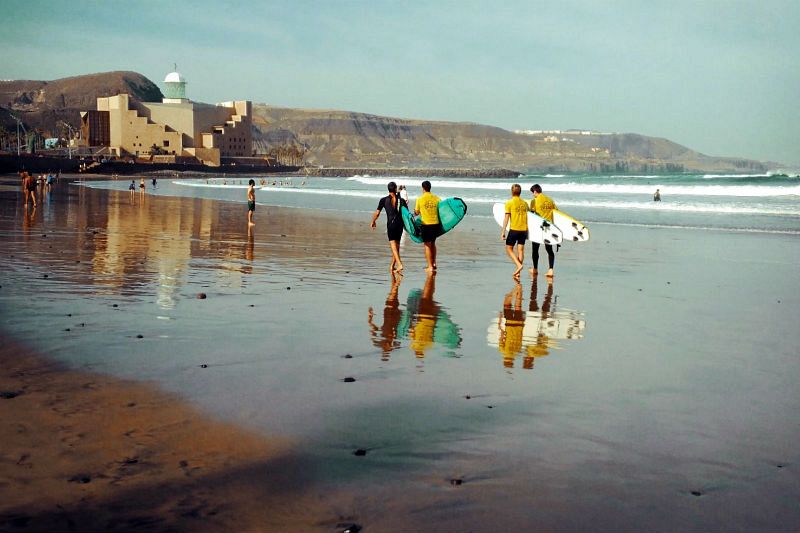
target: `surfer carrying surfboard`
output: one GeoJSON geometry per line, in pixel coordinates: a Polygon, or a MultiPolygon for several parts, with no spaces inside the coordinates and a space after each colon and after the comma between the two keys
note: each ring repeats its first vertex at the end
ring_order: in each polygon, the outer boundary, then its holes
{"type": "Polygon", "coordinates": [[[436,270],[436,239],[442,232],[438,211],[439,197],[431,193],[431,184],[428,180],[424,180],[421,185],[424,194],[416,200],[415,209],[415,215],[421,215],[421,236],[425,249],[425,253],[427,264],[426,272],[431,273],[436,270]]]}
{"type": "Polygon", "coordinates": [[[381,210],[385,210],[387,218],[387,234],[392,255],[392,260],[390,264],[390,272],[401,272],[404,268],[400,258],[399,246],[402,238],[404,228],[400,210],[402,206],[407,206],[406,202],[398,196],[396,182],[390,181],[387,186],[389,194],[385,197],[381,198],[372,219],[371,224],[372,229],[376,229],[376,222],[380,214],[381,210]]]}
{"type": "Polygon", "coordinates": [[[505,240],[505,246],[507,254],[515,265],[516,269],[511,277],[518,280],[524,265],[524,247],[528,234],[527,216],[530,209],[528,203],[520,198],[521,188],[520,184],[513,184],[511,187],[512,198],[505,205],[505,215],[501,231],[501,239],[505,240]],[[508,234],[506,237],[506,226],[510,224],[508,234]]]}
{"type": "MultiPolygon", "coordinates": [[[[548,221],[553,222],[553,211],[557,209],[556,205],[551,198],[544,194],[539,184],[534,184],[530,189],[534,197],[531,203],[531,209],[537,214],[548,221]]],[[[555,256],[552,245],[545,243],[545,249],[548,255],[548,260],[549,268],[545,276],[551,279],[554,275],[554,268],[555,256]]],[[[539,248],[539,243],[532,243],[532,252],[533,268],[529,270],[532,276],[536,276],[538,272],[539,248]]]]}

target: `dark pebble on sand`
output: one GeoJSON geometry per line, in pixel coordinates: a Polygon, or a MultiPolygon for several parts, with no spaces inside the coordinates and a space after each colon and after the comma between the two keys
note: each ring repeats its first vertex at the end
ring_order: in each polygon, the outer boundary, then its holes
{"type": "Polygon", "coordinates": [[[464,398],[468,400],[472,398],[471,397],[470,395],[465,395],[465,397],[464,398]]]}
{"type": "Polygon", "coordinates": [[[638,291],[641,292],[644,290],[640,288],[639,287],[638,291]]]}
{"type": "Polygon", "coordinates": [[[202,293],[197,293],[196,298],[199,299],[206,299],[207,297],[207,295],[206,294],[201,292],[202,293]]]}
{"type": "Polygon", "coordinates": [[[74,482],[84,484],[91,482],[91,477],[87,475],[77,475],[70,478],[68,482],[74,482]]]}
{"type": "Polygon", "coordinates": [[[49,276],[48,274],[45,274],[44,273],[43,278],[47,279],[49,276]]]}
{"type": "Polygon", "coordinates": [[[254,304],[250,304],[249,307],[255,307],[255,305],[254,304]]]}
{"type": "Polygon", "coordinates": [[[367,454],[367,450],[365,449],[358,449],[353,452],[353,454],[356,456],[364,456],[367,454]]]}
{"type": "Polygon", "coordinates": [[[353,523],[341,523],[336,526],[340,533],[358,533],[363,529],[360,525],[353,523]]]}
{"type": "Polygon", "coordinates": [[[777,464],[776,467],[778,468],[782,468],[785,466],[782,464],[777,464]]]}
{"type": "Polygon", "coordinates": [[[132,464],[137,464],[138,462],[138,458],[127,458],[122,462],[125,464],[131,465],[132,464]]]}
{"type": "Polygon", "coordinates": [[[135,402],[131,402],[127,404],[127,407],[135,407],[137,404],[135,402]]]}
{"type": "Polygon", "coordinates": [[[0,398],[5,399],[12,399],[20,395],[21,394],[20,392],[12,391],[0,391],[0,398]]]}
{"type": "Polygon", "coordinates": [[[450,484],[454,486],[460,486],[463,482],[463,480],[459,478],[454,478],[450,480],[450,484]]]}
{"type": "Polygon", "coordinates": [[[698,497],[703,495],[704,493],[701,491],[693,490],[695,491],[691,491],[691,494],[698,497]]]}
{"type": "Polygon", "coordinates": [[[118,308],[118,304],[112,304],[112,307],[116,308],[117,306],[118,308]]]}
{"type": "Polygon", "coordinates": [[[66,315],[69,317],[72,317],[72,314],[70,313],[66,315]]]}
{"type": "Polygon", "coordinates": [[[45,238],[48,236],[46,234],[42,234],[42,237],[45,238]]]}
{"type": "Polygon", "coordinates": [[[353,356],[352,355],[348,353],[343,356],[346,359],[351,359],[353,356]]]}
{"type": "Polygon", "coordinates": [[[488,409],[492,409],[495,407],[491,405],[488,405],[487,407],[488,409]]]}
{"type": "Polygon", "coordinates": [[[668,281],[667,280],[666,284],[669,285],[672,283],[668,281]]]}
{"type": "Polygon", "coordinates": [[[80,260],[76,260],[76,263],[80,263],[81,261],[80,260]]]}
{"type": "Polygon", "coordinates": [[[79,324],[81,327],[85,327],[85,323],[81,323],[79,324]]]}
{"type": "Polygon", "coordinates": [[[286,290],[291,290],[291,288],[292,287],[288,286],[287,285],[286,290]]]}
{"type": "Polygon", "coordinates": [[[200,368],[208,368],[208,364],[202,364],[201,363],[200,368]]]}
{"type": "Polygon", "coordinates": [[[183,468],[188,467],[189,462],[185,460],[181,460],[179,463],[179,466],[183,468]]]}
{"type": "Polygon", "coordinates": [[[356,381],[356,379],[352,377],[347,377],[343,379],[343,382],[347,383],[351,383],[356,381]]]}
{"type": "Polygon", "coordinates": [[[142,334],[138,334],[136,337],[136,338],[141,339],[143,338],[143,335],[142,334]]]}
{"type": "Polygon", "coordinates": [[[64,331],[67,332],[68,332],[72,330],[69,328],[65,328],[64,331]]]}
{"type": "Polygon", "coordinates": [[[285,234],[280,234],[282,235],[280,236],[285,238],[287,235],[285,234]]]}

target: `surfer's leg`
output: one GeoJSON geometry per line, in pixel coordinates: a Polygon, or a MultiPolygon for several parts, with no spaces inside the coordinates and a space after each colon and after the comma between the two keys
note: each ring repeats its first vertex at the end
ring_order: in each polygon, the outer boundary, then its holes
{"type": "Polygon", "coordinates": [[[426,260],[428,267],[424,270],[429,273],[433,271],[433,266],[432,253],[431,249],[433,242],[424,242],[424,247],[426,260]]]}
{"type": "Polygon", "coordinates": [[[554,273],[553,272],[555,257],[555,253],[554,253],[552,245],[546,244],[545,248],[548,255],[548,259],[549,269],[546,275],[548,277],[553,277],[554,273]]]}
{"type": "Polygon", "coordinates": [[[537,275],[538,271],[539,251],[540,243],[532,242],[532,254],[533,268],[529,270],[532,275],[537,275]]]}
{"type": "Polygon", "coordinates": [[[393,258],[391,264],[393,270],[401,271],[403,269],[403,265],[400,258],[399,248],[400,240],[390,240],[389,242],[393,258]]]}

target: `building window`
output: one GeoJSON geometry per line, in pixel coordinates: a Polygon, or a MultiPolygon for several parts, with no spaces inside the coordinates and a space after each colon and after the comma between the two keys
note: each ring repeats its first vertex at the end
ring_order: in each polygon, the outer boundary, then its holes
{"type": "Polygon", "coordinates": [[[165,147],[169,147],[170,143],[169,145],[169,140],[164,140],[163,142],[163,146],[165,147]]]}

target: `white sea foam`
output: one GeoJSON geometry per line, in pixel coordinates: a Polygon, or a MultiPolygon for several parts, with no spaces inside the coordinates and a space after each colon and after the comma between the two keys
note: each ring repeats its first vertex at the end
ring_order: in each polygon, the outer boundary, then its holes
{"type": "Polygon", "coordinates": [[[731,178],[743,178],[764,177],[768,177],[769,174],[760,173],[758,174],[706,174],[701,177],[704,179],[731,178]]]}

